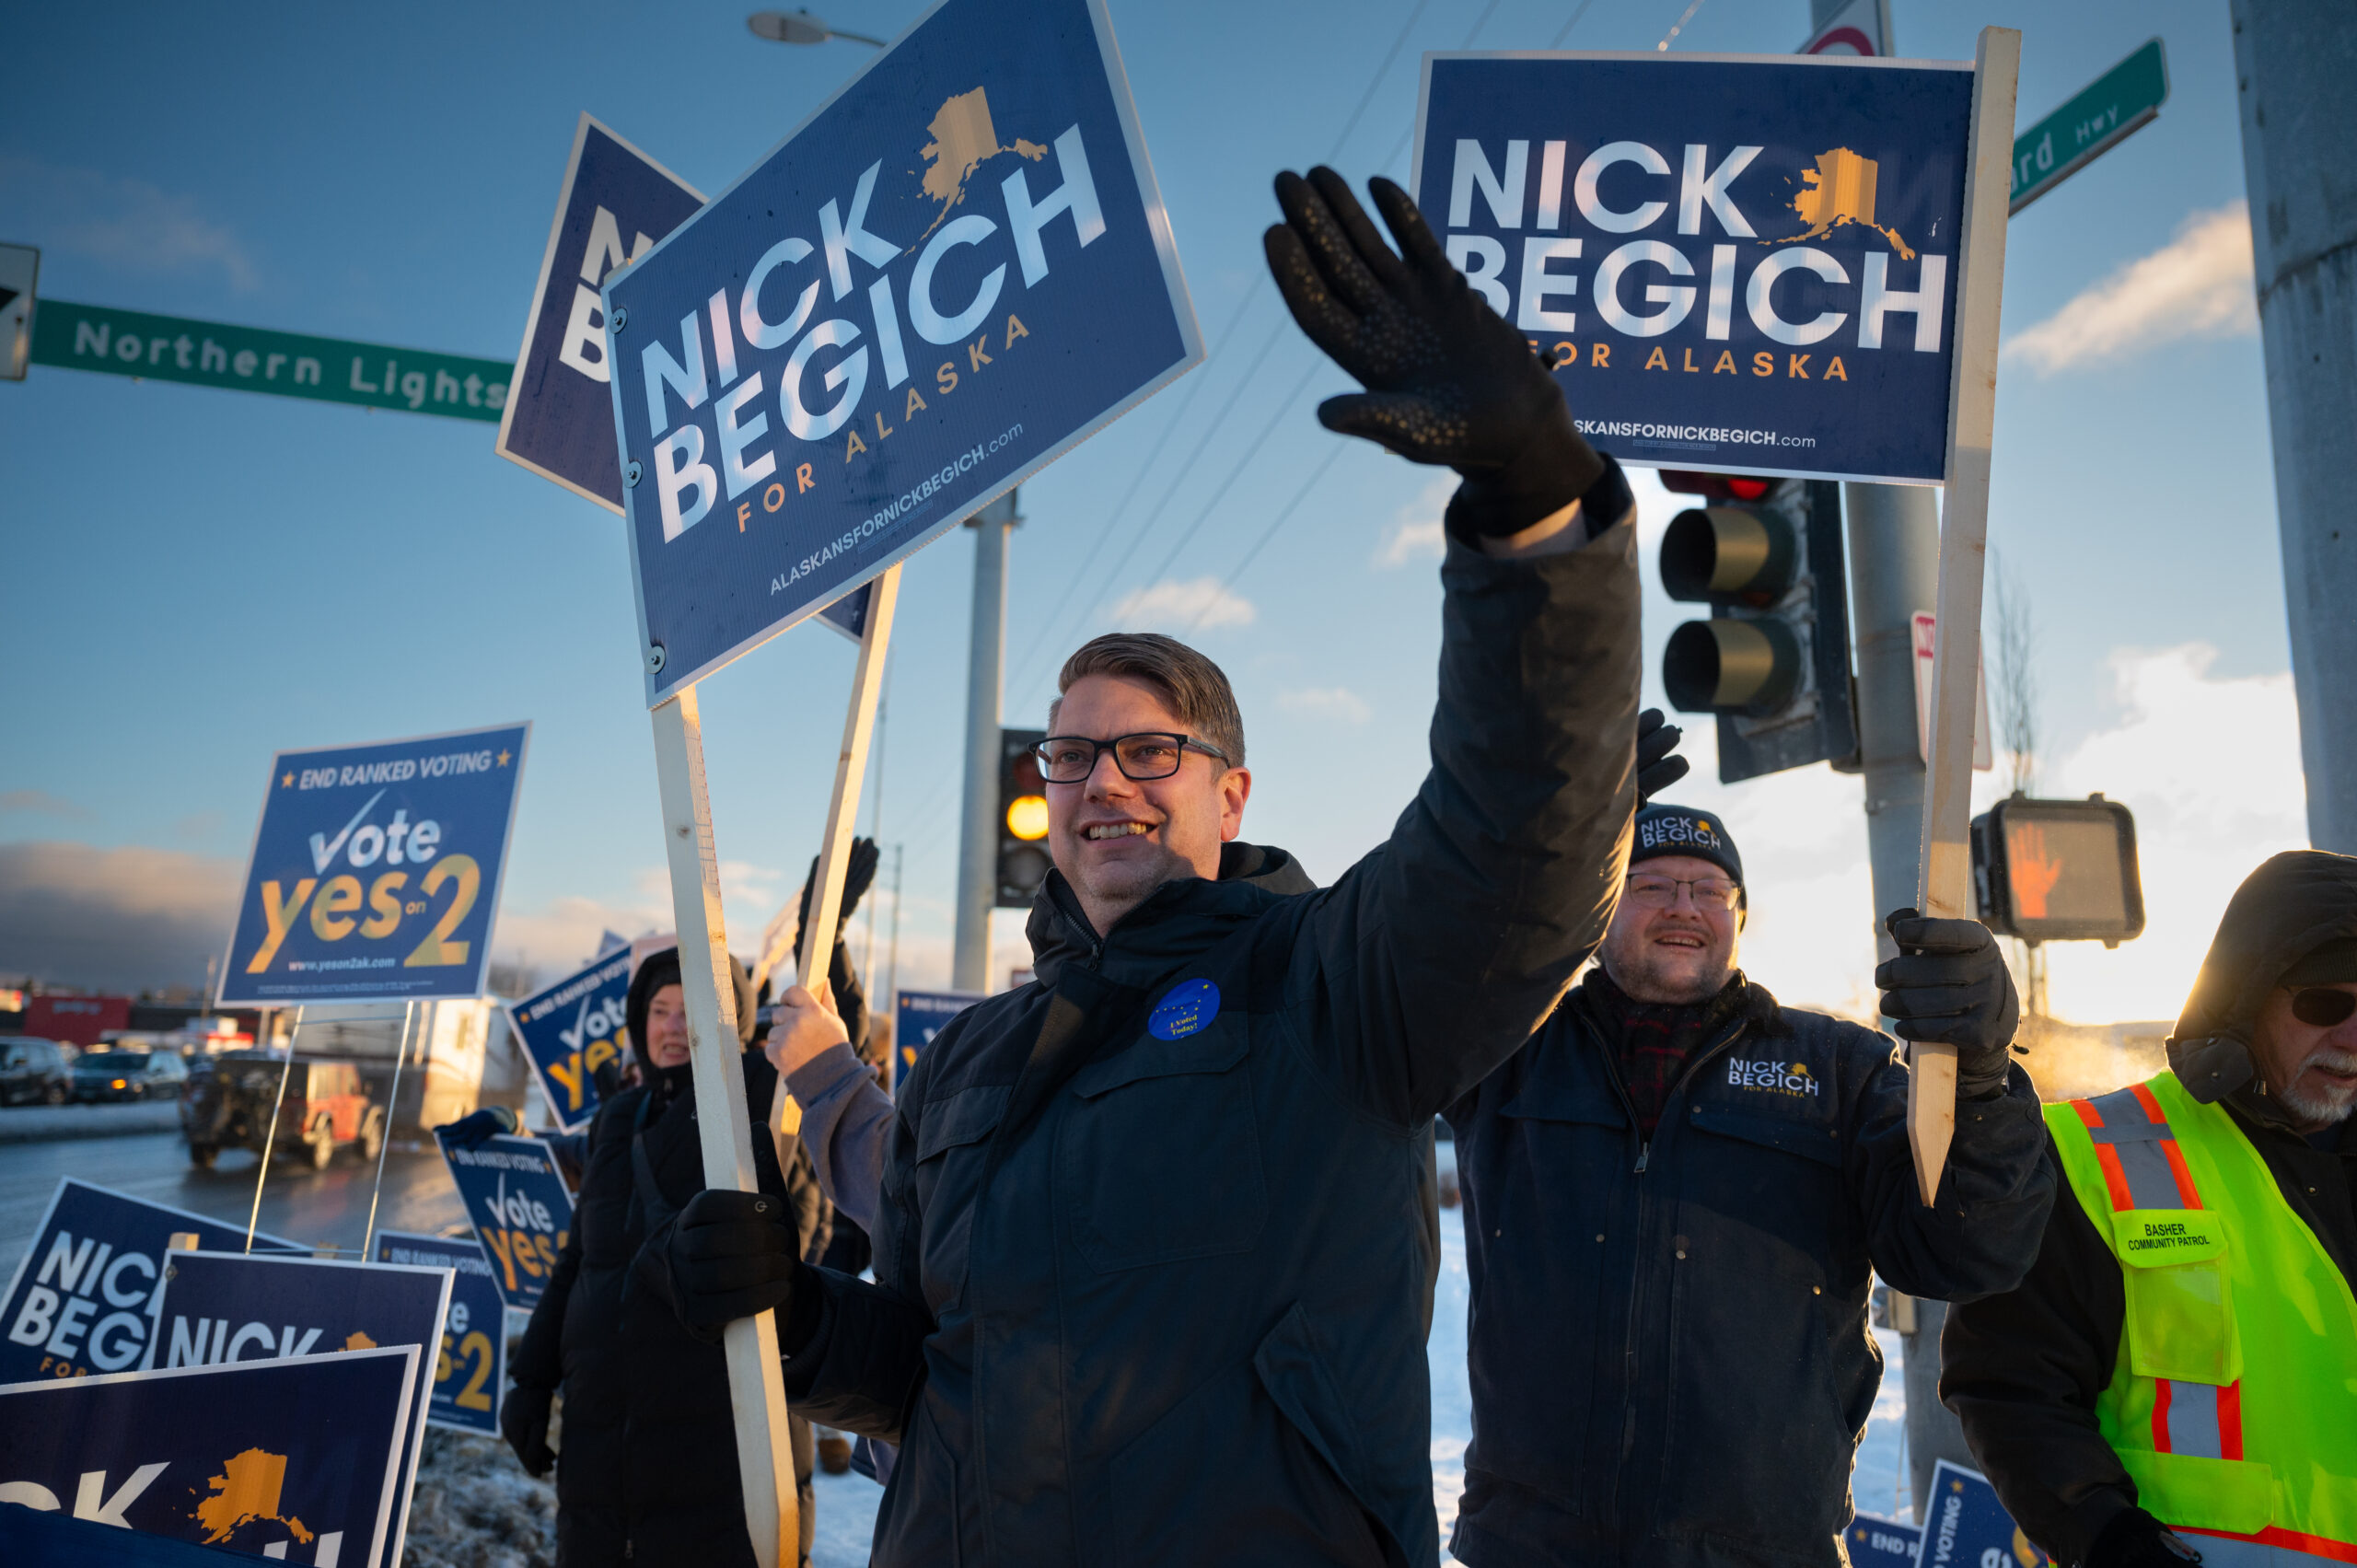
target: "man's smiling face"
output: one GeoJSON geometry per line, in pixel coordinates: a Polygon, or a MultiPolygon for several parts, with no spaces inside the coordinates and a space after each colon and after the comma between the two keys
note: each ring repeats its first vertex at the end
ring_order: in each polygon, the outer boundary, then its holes
{"type": "MultiPolygon", "coordinates": [[[[1190,747],[1170,777],[1138,782],[1123,775],[1109,749],[1099,754],[1090,778],[1081,784],[1048,784],[1051,854],[1100,935],[1165,882],[1193,877],[1216,877],[1222,843],[1237,835],[1250,785],[1249,772],[1190,747]]],[[[1192,733],[1152,684],[1123,677],[1091,674],[1074,682],[1052,714],[1053,733],[1101,740],[1144,732],[1192,733]]]]}
{"type": "MultiPolygon", "coordinates": [[[[1608,975],[1631,998],[1651,1003],[1694,1004],[1716,995],[1734,973],[1741,914],[1736,911],[1693,900],[1691,888],[1680,888],[1666,907],[1646,907],[1623,893],[1599,955],[1608,975]]],[[[1666,855],[1649,858],[1630,869],[1631,877],[1666,878],[1682,882],[1726,878],[1726,873],[1714,863],[1695,856],[1666,855]]]]}

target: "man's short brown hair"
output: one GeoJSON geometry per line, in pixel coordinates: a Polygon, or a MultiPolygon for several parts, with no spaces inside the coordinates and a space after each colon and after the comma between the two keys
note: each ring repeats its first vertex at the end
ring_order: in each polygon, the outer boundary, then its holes
{"type": "Polygon", "coordinates": [[[1053,727],[1063,693],[1085,677],[1102,675],[1137,680],[1153,688],[1192,735],[1220,750],[1230,767],[1245,766],[1245,742],[1241,714],[1225,671],[1202,653],[1168,636],[1154,633],[1111,633],[1090,640],[1068,657],[1058,677],[1059,698],[1050,705],[1050,726],[1053,727]]]}

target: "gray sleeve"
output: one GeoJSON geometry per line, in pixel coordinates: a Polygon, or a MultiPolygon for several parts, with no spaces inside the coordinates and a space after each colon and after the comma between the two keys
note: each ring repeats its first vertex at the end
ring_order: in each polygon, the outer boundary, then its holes
{"type": "Polygon", "coordinates": [[[892,1101],[875,1082],[873,1071],[845,1044],[837,1044],[787,1075],[787,1086],[804,1113],[800,1136],[810,1156],[820,1188],[836,1207],[865,1230],[873,1232],[885,1159],[895,1109],[892,1101]]]}

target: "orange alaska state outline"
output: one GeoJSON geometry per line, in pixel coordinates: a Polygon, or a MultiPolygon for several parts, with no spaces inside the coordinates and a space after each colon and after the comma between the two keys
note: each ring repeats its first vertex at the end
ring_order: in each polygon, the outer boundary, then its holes
{"type": "Polygon", "coordinates": [[[192,1517],[208,1530],[203,1544],[225,1542],[238,1527],[255,1520],[283,1523],[298,1544],[308,1544],[313,1534],[296,1518],[278,1515],[287,1459],[256,1447],[243,1451],[226,1461],[220,1473],[207,1479],[213,1495],[198,1503],[192,1517]]]}
{"type": "Polygon", "coordinates": [[[931,233],[965,197],[965,181],[977,167],[991,158],[1009,152],[1036,162],[1043,158],[1049,147],[1018,137],[1011,147],[999,145],[984,87],[946,99],[926,129],[933,139],[920,150],[927,164],[921,188],[942,209],[919,239],[931,233]]]}
{"type": "Polygon", "coordinates": [[[1817,154],[1814,167],[1802,172],[1802,188],[1794,195],[1790,209],[1810,226],[1804,232],[1774,242],[1790,243],[1824,237],[1840,224],[1855,224],[1874,229],[1888,239],[1902,260],[1913,260],[1915,252],[1896,231],[1875,222],[1878,163],[1844,147],[1817,154]]]}

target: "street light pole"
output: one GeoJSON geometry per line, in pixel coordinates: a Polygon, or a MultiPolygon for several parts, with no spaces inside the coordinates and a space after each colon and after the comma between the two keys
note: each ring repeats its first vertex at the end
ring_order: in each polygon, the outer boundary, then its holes
{"type": "Polygon", "coordinates": [[[756,12],[748,17],[749,30],[766,41],[796,45],[817,45],[834,40],[856,42],[880,49],[887,46],[884,41],[862,34],[834,29],[805,9],[791,13],[773,11],[756,12]]]}
{"type": "Polygon", "coordinates": [[[956,904],[952,986],[980,993],[989,989],[992,915],[996,903],[997,804],[1004,633],[1006,556],[1011,529],[1018,520],[1016,492],[1012,491],[968,520],[977,534],[970,633],[970,675],[960,853],[956,904]]]}

